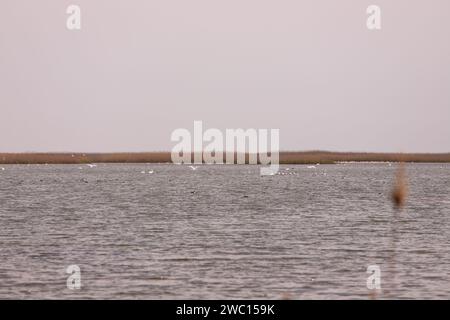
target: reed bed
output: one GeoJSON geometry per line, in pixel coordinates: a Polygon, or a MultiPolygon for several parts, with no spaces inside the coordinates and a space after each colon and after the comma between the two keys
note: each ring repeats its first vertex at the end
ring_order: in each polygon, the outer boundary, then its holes
{"type": "MultiPolygon", "coordinates": [[[[0,153],[0,164],[72,164],[95,163],[168,163],[172,162],[170,152],[143,152],[139,153],[0,153]]],[[[332,164],[342,162],[406,162],[429,163],[450,163],[450,153],[433,154],[421,153],[363,153],[341,152],[313,151],[305,151],[301,152],[280,152],[280,164],[332,164]]],[[[245,157],[247,164],[249,157],[247,153],[245,157]]],[[[193,159],[193,154],[190,158],[193,159]]]]}

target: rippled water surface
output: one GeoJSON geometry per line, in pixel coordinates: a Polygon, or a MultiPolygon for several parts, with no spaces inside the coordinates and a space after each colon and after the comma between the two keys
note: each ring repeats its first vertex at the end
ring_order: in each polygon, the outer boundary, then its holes
{"type": "Polygon", "coordinates": [[[92,168],[85,165],[4,165],[0,173],[0,298],[68,298],[171,299],[194,298],[217,299],[225,298],[270,299],[421,298],[450,298],[450,165],[436,164],[408,164],[409,194],[407,205],[401,212],[393,208],[389,198],[396,168],[387,164],[356,164],[322,165],[312,168],[298,165],[282,166],[280,176],[260,177],[258,166],[200,166],[195,171],[186,166],[142,164],[100,164],[92,168]],[[373,292],[366,287],[368,265],[378,265],[381,270],[381,291],[373,292]],[[68,290],[66,267],[76,264],[81,268],[81,290],[68,290]]]}

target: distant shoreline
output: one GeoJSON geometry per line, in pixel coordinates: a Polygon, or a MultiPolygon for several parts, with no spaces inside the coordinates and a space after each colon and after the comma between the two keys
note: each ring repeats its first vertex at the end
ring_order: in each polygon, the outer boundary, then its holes
{"type": "MultiPolygon", "coordinates": [[[[72,164],[95,163],[171,163],[171,156],[170,152],[143,152],[139,153],[0,153],[0,164],[72,164]]],[[[450,153],[372,153],[350,152],[307,151],[300,152],[290,151],[280,152],[280,164],[330,164],[350,162],[406,162],[429,163],[450,163],[450,153]]],[[[248,160],[248,153],[245,158],[248,160]]]]}

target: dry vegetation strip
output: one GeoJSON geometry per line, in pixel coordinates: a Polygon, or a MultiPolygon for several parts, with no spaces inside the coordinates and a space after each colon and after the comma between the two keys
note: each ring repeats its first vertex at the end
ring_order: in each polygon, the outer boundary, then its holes
{"type": "MultiPolygon", "coordinates": [[[[5,164],[70,164],[93,163],[171,163],[171,157],[169,152],[148,152],[144,153],[51,153],[0,153],[0,163],[5,164]]],[[[314,151],[309,151],[305,152],[280,152],[280,164],[330,164],[338,162],[411,162],[434,163],[450,163],[450,153],[436,154],[421,154],[367,153],[357,153],[314,151]]]]}

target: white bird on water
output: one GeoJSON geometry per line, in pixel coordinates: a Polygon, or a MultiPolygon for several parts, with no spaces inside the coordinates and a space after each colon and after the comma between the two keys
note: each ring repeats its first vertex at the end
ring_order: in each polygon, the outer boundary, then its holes
{"type": "Polygon", "coordinates": [[[5,171],[5,168],[1,167],[3,168],[0,168],[1,171],[5,171]]]}
{"type": "Polygon", "coordinates": [[[311,166],[306,167],[309,169],[316,169],[316,166],[313,165],[311,166]]]}
{"type": "Polygon", "coordinates": [[[195,171],[197,168],[197,167],[190,165],[192,166],[189,166],[191,169],[195,171]]]}
{"type": "Polygon", "coordinates": [[[94,164],[87,164],[87,166],[89,166],[91,168],[93,168],[97,166],[94,164]]]}

